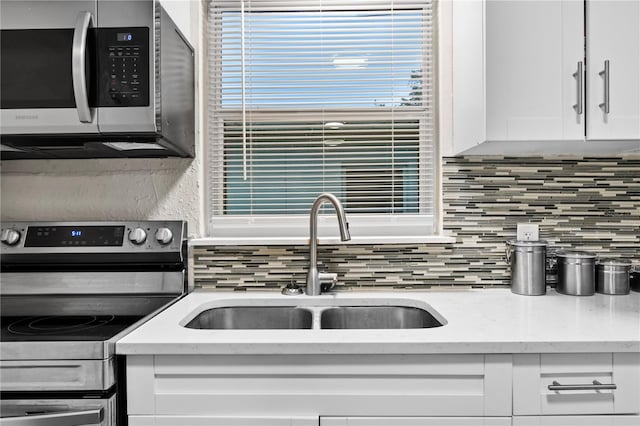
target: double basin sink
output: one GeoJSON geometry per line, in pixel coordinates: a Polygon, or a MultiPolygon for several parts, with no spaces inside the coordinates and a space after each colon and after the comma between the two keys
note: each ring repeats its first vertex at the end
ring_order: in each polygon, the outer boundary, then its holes
{"type": "Polygon", "coordinates": [[[194,329],[235,330],[314,329],[415,329],[439,327],[446,324],[446,320],[428,305],[420,306],[410,306],[391,300],[384,304],[372,305],[370,300],[345,300],[335,301],[331,304],[319,304],[308,298],[307,301],[291,306],[267,306],[263,305],[243,306],[221,306],[204,310],[185,323],[185,327],[194,329]]]}

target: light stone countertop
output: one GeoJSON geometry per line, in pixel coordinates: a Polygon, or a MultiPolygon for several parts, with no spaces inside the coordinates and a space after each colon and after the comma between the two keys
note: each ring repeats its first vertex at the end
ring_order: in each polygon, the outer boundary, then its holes
{"type": "Polygon", "coordinates": [[[272,292],[253,292],[245,293],[196,290],[150,320],[117,343],[117,353],[122,354],[400,354],[475,353],[621,352],[640,352],[640,292],[622,296],[597,295],[578,297],[561,295],[551,290],[544,296],[521,296],[512,294],[508,289],[440,289],[420,292],[407,291],[389,292],[343,292],[319,296],[286,296],[272,292]],[[214,330],[191,329],[181,326],[204,310],[219,306],[283,305],[290,306],[348,304],[355,300],[372,304],[408,305],[435,310],[448,322],[442,327],[423,329],[373,330],[214,330]]]}

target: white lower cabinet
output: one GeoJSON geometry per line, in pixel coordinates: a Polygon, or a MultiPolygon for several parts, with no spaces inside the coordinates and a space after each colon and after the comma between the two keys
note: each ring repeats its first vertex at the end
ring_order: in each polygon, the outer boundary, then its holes
{"type": "Polygon", "coordinates": [[[585,353],[580,354],[448,355],[257,355],[127,356],[127,409],[130,426],[518,426],[640,426],[640,357],[638,353],[585,353]]]}
{"type": "Polygon", "coordinates": [[[156,415],[163,416],[267,417],[290,416],[458,416],[474,417],[511,415],[511,355],[309,355],[293,356],[273,355],[195,356],[131,356],[127,361],[128,414],[132,416],[156,415]]]}
{"type": "Polygon", "coordinates": [[[511,426],[511,417],[320,417],[320,426],[511,426]]]}
{"type": "Polygon", "coordinates": [[[514,385],[513,408],[513,415],[559,415],[610,414],[635,414],[640,412],[640,358],[637,353],[599,353],[595,354],[531,354],[513,355],[513,381],[514,385]]]}
{"type": "Polygon", "coordinates": [[[129,416],[129,426],[318,426],[318,416],[296,417],[243,417],[193,416],[129,416]]]}
{"type": "Polygon", "coordinates": [[[201,416],[129,416],[129,426],[319,426],[460,426],[511,426],[511,417],[319,417],[231,417],[201,416]]]}
{"type": "Polygon", "coordinates": [[[512,426],[636,426],[640,425],[640,416],[605,415],[601,416],[595,415],[589,416],[514,416],[512,426]]]}

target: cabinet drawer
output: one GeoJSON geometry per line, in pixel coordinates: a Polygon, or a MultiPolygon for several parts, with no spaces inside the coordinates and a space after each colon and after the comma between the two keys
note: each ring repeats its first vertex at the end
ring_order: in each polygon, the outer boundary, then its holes
{"type": "Polygon", "coordinates": [[[511,426],[511,417],[320,417],[320,426],[511,426]]]}
{"type": "Polygon", "coordinates": [[[128,422],[129,426],[318,426],[318,417],[295,417],[283,416],[261,417],[250,417],[238,416],[230,417],[208,416],[128,416],[128,422]]]}
{"type": "Polygon", "coordinates": [[[595,354],[530,354],[514,356],[513,381],[513,401],[514,415],[593,414],[631,414],[640,412],[640,358],[638,354],[626,353],[599,353],[595,354]]]}
{"type": "Polygon", "coordinates": [[[127,357],[128,411],[130,415],[203,416],[234,416],[240,413],[247,416],[276,416],[285,413],[295,416],[321,415],[338,416],[348,415],[363,416],[511,416],[511,355],[317,355],[293,356],[265,355],[210,356],[185,356],[127,357]]]}
{"type": "Polygon", "coordinates": [[[640,416],[634,415],[607,415],[603,416],[592,415],[588,416],[538,416],[514,417],[512,426],[636,426],[640,425],[640,416]]]}

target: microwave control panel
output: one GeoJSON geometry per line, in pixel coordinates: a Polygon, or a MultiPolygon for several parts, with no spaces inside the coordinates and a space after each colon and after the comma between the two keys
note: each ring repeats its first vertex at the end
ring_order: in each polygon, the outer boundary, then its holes
{"type": "Polygon", "coordinates": [[[126,107],[149,106],[150,69],[149,64],[149,29],[145,27],[137,28],[98,28],[98,61],[100,69],[98,107],[126,107]]]}

